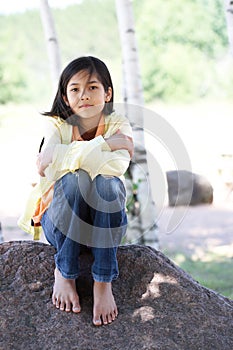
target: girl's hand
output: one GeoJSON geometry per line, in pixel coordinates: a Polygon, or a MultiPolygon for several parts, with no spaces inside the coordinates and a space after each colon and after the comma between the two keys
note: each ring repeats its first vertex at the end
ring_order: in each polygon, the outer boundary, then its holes
{"type": "Polygon", "coordinates": [[[45,149],[45,150],[37,155],[37,159],[36,163],[39,175],[43,177],[45,177],[44,171],[52,161],[53,155],[53,153],[55,146],[52,146],[45,149]]]}
{"type": "Polygon", "coordinates": [[[133,148],[134,150],[133,142],[132,138],[129,137],[121,133],[119,129],[115,134],[106,139],[105,140],[112,151],[123,149],[127,150],[129,152],[131,159],[133,156],[133,148]]]}

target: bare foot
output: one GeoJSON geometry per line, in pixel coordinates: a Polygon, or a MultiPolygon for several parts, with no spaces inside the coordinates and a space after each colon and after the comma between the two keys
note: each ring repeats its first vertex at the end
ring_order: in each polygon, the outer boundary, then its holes
{"type": "Polygon", "coordinates": [[[113,294],[112,293],[112,288],[111,283],[99,282],[94,281],[94,297],[93,318],[93,322],[95,326],[99,326],[103,324],[105,325],[114,321],[118,314],[117,306],[116,305],[113,294]]]}
{"type": "Polygon", "coordinates": [[[79,297],[76,290],[75,280],[71,279],[65,279],[57,268],[56,267],[54,273],[55,277],[55,281],[53,290],[52,301],[56,308],[60,309],[60,310],[68,312],[72,310],[74,313],[78,313],[82,310],[81,309],[79,301],[79,297]]]}

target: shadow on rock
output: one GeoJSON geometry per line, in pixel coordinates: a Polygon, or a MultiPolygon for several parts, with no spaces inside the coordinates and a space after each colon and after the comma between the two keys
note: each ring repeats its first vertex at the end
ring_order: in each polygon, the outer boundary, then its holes
{"type": "Polygon", "coordinates": [[[0,349],[9,350],[25,349],[29,350],[34,349],[40,350],[53,349],[79,349],[88,350],[100,348],[123,350],[132,349],[165,349],[194,350],[198,349],[213,350],[231,350],[233,346],[233,301],[203,287],[161,253],[149,247],[136,245],[121,246],[118,250],[118,257],[120,273],[118,280],[113,283],[113,290],[120,313],[118,319],[110,325],[99,327],[92,326],[92,279],[90,271],[93,260],[92,256],[88,250],[83,252],[80,257],[81,275],[77,282],[77,288],[80,295],[82,310],[81,314],[66,313],[56,309],[51,303],[54,263],[53,257],[55,250],[47,244],[25,241],[18,242],[5,242],[0,245],[0,308],[1,312],[0,325],[0,349]]]}

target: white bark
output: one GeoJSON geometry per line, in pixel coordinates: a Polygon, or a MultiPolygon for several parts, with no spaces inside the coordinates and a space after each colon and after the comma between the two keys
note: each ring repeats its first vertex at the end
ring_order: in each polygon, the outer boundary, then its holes
{"type": "Polygon", "coordinates": [[[50,7],[48,1],[49,0],[40,0],[40,10],[42,23],[44,30],[47,45],[48,57],[49,55],[50,68],[51,76],[54,89],[55,90],[56,89],[59,78],[61,71],[61,62],[59,46],[54,23],[50,7]]]}
{"type": "Polygon", "coordinates": [[[225,10],[226,18],[227,28],[228,36],[230,47],[230,51],[233,56],[233,1],[229,0],[225,0],[225,10]]]}
{"type": "Polygon", "coordinates": [[[126,106],[126,113],[133,127],[133,134],[135,146],[135,154],[130,169],[132,176],[133,183],[138,184],[137,196],[138,214],[131,221],[131,228],[129,224],[131,240],[135,240],[140,243],[144,243],[152,246],[158,249],[158,231],[156,223],[156,217],[155,206],[152,198],[147,161],[147,157],[144,140],[143,119],[143,104],[144,106],[143,91],[139,63],[138,51],[136,41],[132,2],[131,0],[115,0],[118,22],[122,50],[123,62],[124,86],[126,106]]]}
{"type": "Polygon", "coordinates": [[[0,243],[2,243],[4,241],[2,233],[2,229],[1,222],[0,223],[0,243]]]}

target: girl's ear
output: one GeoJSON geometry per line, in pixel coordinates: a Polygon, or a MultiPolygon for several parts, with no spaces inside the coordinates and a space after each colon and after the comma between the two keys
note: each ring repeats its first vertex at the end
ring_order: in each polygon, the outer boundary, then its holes
{"type": "Polygon", "coordinates": [[[105,94],[105,102],[109,102],[111,100],[112,96],[112,89],[113,88],[109,87],[107,92],[105,94]]]}
{"type": "Polygon", "coordinates": [[[67,97],[64,95],[62,95],[64,101],[67,106],[69,106],[69,103],[67,97]]]}

